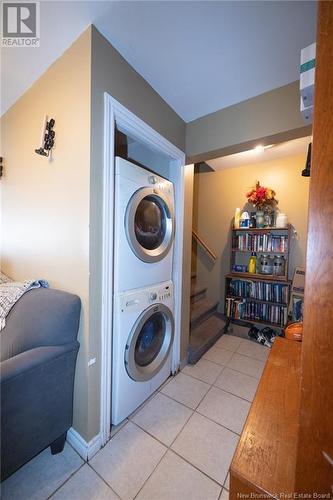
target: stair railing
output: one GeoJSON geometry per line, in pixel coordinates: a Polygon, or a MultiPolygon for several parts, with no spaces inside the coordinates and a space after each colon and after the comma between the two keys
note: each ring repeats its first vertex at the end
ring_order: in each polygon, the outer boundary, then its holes
{"type": "Polygon", "coordinates": [[[214,262],[215,261],[217,260],[217,257],[215,253],[211,250],[207,244],[198,234],[195,229],[192,228],[192,239],[194,239],[197,243],[201,244],[200,245],[214,262]]]}

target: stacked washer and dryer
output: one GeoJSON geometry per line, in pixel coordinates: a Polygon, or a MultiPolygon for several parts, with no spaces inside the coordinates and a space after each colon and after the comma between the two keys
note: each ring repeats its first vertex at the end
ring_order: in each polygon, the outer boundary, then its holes
{"type": "Polygon", "coordinates": [[[122,421],[150,396],[170,375],[174,333],[172,268],[173,264],[174,214],[174,190],[171,182],[145,169],[122,158],[116,157],[115,194],[114,274],[114,313],[112,383],[112,424],[116,425],[122,421]]]}

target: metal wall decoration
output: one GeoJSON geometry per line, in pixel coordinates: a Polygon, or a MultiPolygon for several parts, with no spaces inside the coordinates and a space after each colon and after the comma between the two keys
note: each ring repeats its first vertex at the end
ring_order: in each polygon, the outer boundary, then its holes
{"type": "Polygon", "coordinates": [[[55,124],[55,120],[52,118],[48,121],[47,122],[47,117],[45,117],[42,130],[41,144],[40,148],[36,149],[35,150],[36,153],[42,156],[44,156],[49,157],[51,149],[53,148],[54,144],[55,134],[55,130],[54,132],[53,128],[55,124]]]}

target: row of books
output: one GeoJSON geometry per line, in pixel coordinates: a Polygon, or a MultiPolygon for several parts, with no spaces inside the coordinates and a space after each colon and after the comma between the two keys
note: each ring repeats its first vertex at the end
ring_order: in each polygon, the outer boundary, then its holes
{"type": "Polygon", "coordinates": [[[241,311],[241,307],[243,303],[243,299],[237,299],[228,297],[226,298],[226,302],[225,313],[227,317],[230,317],[236,319],[241,319],[242,315],[241,311]]]}
{"type": "Polygon", "coordinates": [[[287,323],[288,315],[287,307],[285,306],[253,302],[244,299],[226,298],[226,315],[235,319],[239,319],[250,320],[255,322],[256,320],[274,324],[282,327],[287,323]]]}
{"type": "Polygon", "coordinates": [[[276,283],[269,283],[258,281],[244,280],[240,280],[234,279],[230,281],[229,289],[229,293],[236,296],[244,298],[252,298],[260,300],[264,300],[272,302],[277,302],[281,303],[288,304],[288,285],[276,283]]]}
{"type": "Polygon", "coordinates": [[[278,236],[269,234],[252,234],[246,233],[234,237],[233,246],[234,249],[250,251],[255,252],[287,252],[287,247],[288,237],[282,235],[278,236]]]}

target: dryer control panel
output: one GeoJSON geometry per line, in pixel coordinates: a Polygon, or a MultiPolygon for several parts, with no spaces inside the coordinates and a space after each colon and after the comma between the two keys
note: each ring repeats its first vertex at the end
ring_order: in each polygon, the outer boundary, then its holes
{"type": "Polygon", "coordinates": [[[156,303],[172,304],[173,300],[173,283],[170,281],[159,285],[151,286],[147,288],[138,289],[118,294],[115,298],[116,306],[120,307],[121,312],[133,312],[141,310],[150,305],[156,303]]]}
{"type": "Polygon", "coordinates": [[[157,295],[155,292],[153,301],[156,301],[157,298],[159,299],[157,300],[161,302],[172,297],[172,291],[170,287],[168,286],[166,286],[164,290],[160,290],[158,297],[155,295],[157,295]]]}

